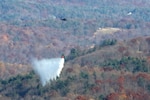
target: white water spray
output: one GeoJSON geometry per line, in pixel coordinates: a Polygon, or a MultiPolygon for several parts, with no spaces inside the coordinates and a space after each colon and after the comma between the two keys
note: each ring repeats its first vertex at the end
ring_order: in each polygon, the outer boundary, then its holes
{"type": "Polygon", "coordinates": [[[32,63],[32,67],[35,72],[40,78],[40,80],[42,84],[42,86],[44,86],[48,83],[50,83],[50,80],[55,80],[57,76],[58,77],[59,77],[63,67],[64,67],[64,58],[62,57],[63,58],[58,58],[44,59],[40,60],[34,59],[32,63]]]}

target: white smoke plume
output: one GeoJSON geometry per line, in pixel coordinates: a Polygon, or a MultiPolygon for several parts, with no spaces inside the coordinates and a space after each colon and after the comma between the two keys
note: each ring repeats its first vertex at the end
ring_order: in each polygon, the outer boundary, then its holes
{"type": "Polygon", "coordinates": [[[63,67],[64,67],[64,58],[53,58],[49,59],[43,59],[39,60],[35,59],[32,61],[32,67],[35,72],[40,78],[40,80],[42,84],[42,86],[44,86],[48,83],[50,83],[50,80],[55,80],[57,76],[58,77],[59,77],[63,67]]]}

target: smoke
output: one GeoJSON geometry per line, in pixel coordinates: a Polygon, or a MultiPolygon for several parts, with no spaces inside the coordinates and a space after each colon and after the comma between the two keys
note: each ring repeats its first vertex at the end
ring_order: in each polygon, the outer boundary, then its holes
{"type": "Polygon", "coordinates": [[[48,83],[50,83],[50,80],[55,80],[57,76],[58,77],[59,77],[63,67],[64,67],[64,58],[54,58],[50,59],[40,59],[42,60],[34,59],[32,61],[32,67],[35,72],[40,78],[40,80],[42,84],[42,86],[44,86],[48,83]]]}

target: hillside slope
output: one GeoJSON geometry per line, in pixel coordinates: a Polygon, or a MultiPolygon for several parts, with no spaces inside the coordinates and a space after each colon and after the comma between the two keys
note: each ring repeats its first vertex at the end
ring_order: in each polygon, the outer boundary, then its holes
{"type": "Polygon", "coordinates": [[[51,82],[48,86],[44,87],[40,84],[39,78],[32,72],[26,75],[22,76],[19,75],[16,77],[11,78],[7,80],[1,80],[0,83],[1,87],[0,89],[1,95],[1,99],[13,99],[18,100],[23,99],[29,99],[31,100],[36,99],[40,100],[45,99],[49,99],[54,100],[59,99],[64,100],[68,99],[75,100],[88,100],[92,99],[97,100],[101,99],[114,100],[121,100],[119,99],[128,100],[134,98],[137,100],[145,99],[149,99],[150,90],[149,87],[150,83],[149,66],[150,61],[149,58],[149,53],[150,45],[149,43],[150,37],[139,37],[129,41],[116,43],[115,45],[108,45],[104,47],[96,48],[94,52],[89,52],[72,60],[68,60],[65,64],[65,66],[62,72],[61,77],[56,80],[51,82]],[[137,53],[137,48],[139,48],[143,42],[144,43],[143,47],[137,53]]]}

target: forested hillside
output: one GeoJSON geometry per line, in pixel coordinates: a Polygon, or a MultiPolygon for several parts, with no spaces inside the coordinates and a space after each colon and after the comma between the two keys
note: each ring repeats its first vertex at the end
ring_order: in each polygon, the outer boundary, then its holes
{"type": "Polygon", "coordinates": [[[150,4],[149,0],[93,0],[59,0],[2,0],[0,4],[0,78],[0,99],[9,100],[44,100],[42,99],[51,100],[146,100],[150,99],[150,73],[150,18],[150,4]],[[66,62],[60,78],[52,82],[45,87],[42,87],[39,81],[39,77],[35,75],[31,68],[31,62],[33,58],[41,59],[46,58],[60,57],[64,53],[66,62]]]}
{"type": "Polygon", "coordinates": [[[68,99],[75,100],[88,100],[92,99],[97,100],[133,100],[150,99],[149,94],[150,88],[149,90],[150,82],[149,84],[150,76],[149,74],[150,70],[150,60],[149,56],[150,54],[149,50],[150,46],[150,37],[141,37],[139,38],[134,38],[129,41],[125,42],[115,42],[115,44],[109,41],[104,41],[100,46],[89,49],[85,51],[80,51],[76,49],[72,49],[70,54],[66,57],[66,61],[65,66],[62,72],[60,77],[55,81],[51,81],[51,84],[49,84],[44,87],[40,84],[39,77],[38,78],[32,70],[29,74],[22,75],[18,75],[5,80],[0,80],[1,89],[0,87],[1,95],[1,99],[13,99],[18,100],[23,99],[36,99],[41,100],[45,99],[56,100],[64,100],[68,99]],[[140,49],[141,43],[144,43],[143,47],[140,49]]]}

